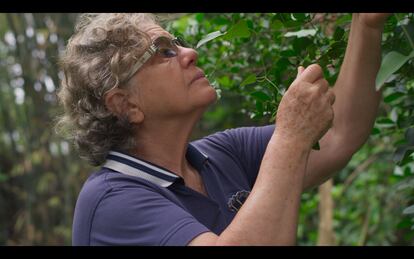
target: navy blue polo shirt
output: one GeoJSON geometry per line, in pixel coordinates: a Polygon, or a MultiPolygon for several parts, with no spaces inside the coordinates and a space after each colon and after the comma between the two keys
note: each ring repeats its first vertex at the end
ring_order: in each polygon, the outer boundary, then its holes
{"type": "Polygon", "coordinates": [[[231,129],[216,133],[192,142],[188,146],[186,156],[189,162],[200,174],[203,180],[208,197],[185,186],[183,179],[170,171],[147,161],[118,152],[111,151],[101,169],[90,176],[82,188],[76,204],[73,226],[73,245],[186,245],[199,234],[210,231],[218,235],[230,224],[241,205],[240,200],[233,198],[241,193],[248,193],[254,185],[266,147],[274,130],[274,125],[260,127],[246,127],[231,129]]]}

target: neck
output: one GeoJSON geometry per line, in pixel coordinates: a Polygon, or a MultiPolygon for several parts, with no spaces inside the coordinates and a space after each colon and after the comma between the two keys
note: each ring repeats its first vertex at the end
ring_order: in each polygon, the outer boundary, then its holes
{"type": "Polygon", "coordinates": [[[137,143],[137,147],[131,151],[131,154],[137,157],[163,167],[183,178],[191,171],[190,166],[186,158],[186,152],[192,130],[199,118],[191,120],[187,117],[186,119],[178,120],[169,120],[147,121],[142,123],[136,135],[137,143]]]}

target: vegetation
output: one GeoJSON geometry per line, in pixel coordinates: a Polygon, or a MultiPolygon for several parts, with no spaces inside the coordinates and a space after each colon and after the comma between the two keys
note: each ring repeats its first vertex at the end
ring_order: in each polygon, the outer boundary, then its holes
{"type": "MultiPolygon", "coordinates": [[[[2,156],[0,163],[0,244],[12,245],[51,244],[71,244],[71,226],[74,207],[79,190],[93,168],[79,159],[71,145],[53,132],[54,117],[61,111],[57,106],[55,94],[61,75],[56,65],[57,59],[73,29],[76,14],[37,14],[0,14],[0,148],[2,156]]],[[[383,64],[377,80],[378,88],[382,88],[384,98],[371,137],[345,168],[323,187],[303,193],[298,236],[298,245],[332,244],[341,245],[414,245],[414,116],[414,78],[413,74],[414,28],[413,13],[393,14],[386,23],[383,38],[383,64]]],[[[347,43],[351,14],[309,14],[305,13],[251,14],[199,14],[178,15],[166,25],[168,30],[194,44],[199,54],[198,65],[203,68],[221,97],[217,104],[211,107],[197,127],[193,137],[197,138],[226,128],[250,125],[262,125],[273,123],[278,103],[295,76],[298,65],[321,64],[328,81],[333,85],[338,74],[347,43]]]]}

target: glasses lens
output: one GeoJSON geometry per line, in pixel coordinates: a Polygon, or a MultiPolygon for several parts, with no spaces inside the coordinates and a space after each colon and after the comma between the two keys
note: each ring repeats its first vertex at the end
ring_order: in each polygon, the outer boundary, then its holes
{"type": "Polygon", "coordinates": [[[179,46],[187,48],[191,48],[192,46],[181,37],[178,37],[174,39],[176,45],[177,44],[179,46]]]}
{"type": "Polygon", "coordinates": [[[157,48],[157,52],[162,56],[168,58],[174,57],[177,56],[178,49],[176,45],[174,43],[173,45],[172,39],[163,36],[158,38],[154,41],[154,44],[157,48]]]}
{"type": "Polygon", "coordinates": [[[154,41],[154,45],[157,47],[157,51],[160,55],[164,57],[169,58],[177,56],[178,52],[178,50],[177,46],[183,47],[186,48],[191,48],[190,44],[187,43],[183,38],[179,37],[173,39],[163,36],[161,36],[154,41]]]}

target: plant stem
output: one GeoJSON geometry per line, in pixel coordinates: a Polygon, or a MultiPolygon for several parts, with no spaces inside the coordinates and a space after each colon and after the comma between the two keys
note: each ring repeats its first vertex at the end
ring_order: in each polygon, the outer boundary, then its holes
{"type": "Polygon", "coordinates": [[[268,76],[265,76],[264,79],[275,88],[280,95],[283,96],[283,94],[280,90],[271,80],[266,77],[268,76]]]}

